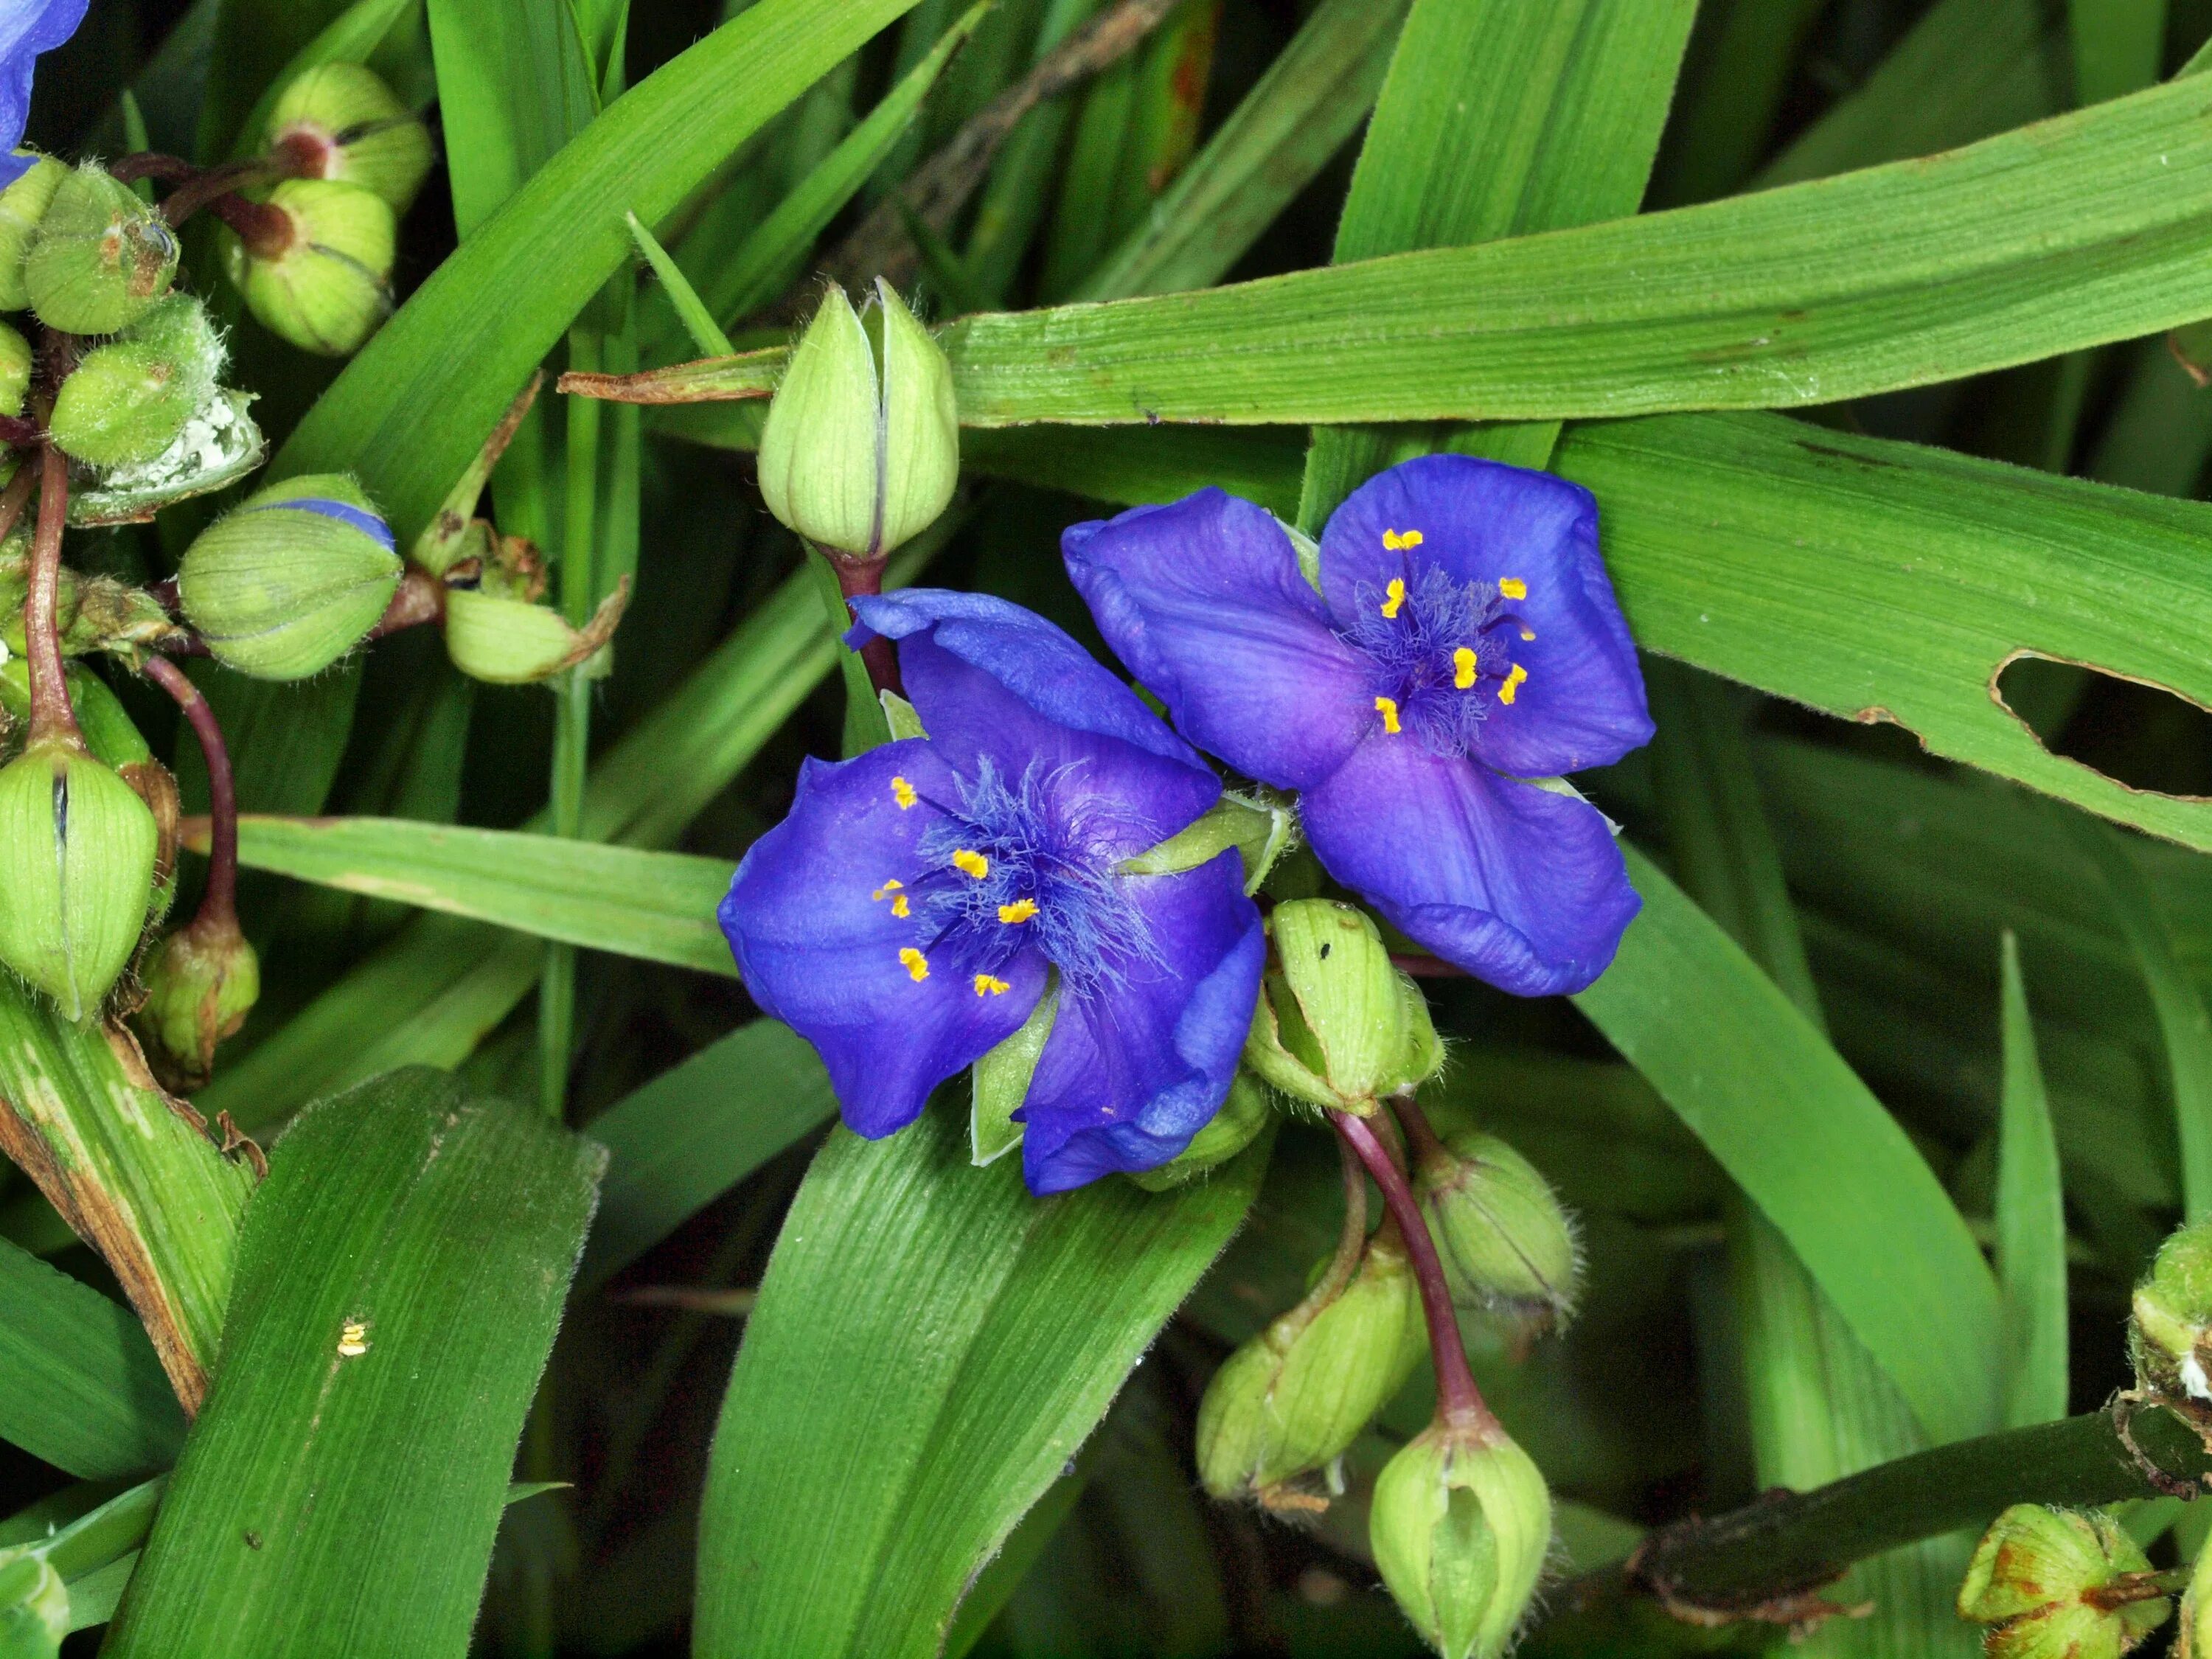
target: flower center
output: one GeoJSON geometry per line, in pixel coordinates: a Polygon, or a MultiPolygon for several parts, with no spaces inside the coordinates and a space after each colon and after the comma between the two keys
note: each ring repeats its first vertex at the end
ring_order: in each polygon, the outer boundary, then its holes
{"type": "Polygon", "coordinates": [[[939,814],[919,840],[920,872],[903,882],[889,880],[872,896],[917,926],[915,943],[901,951],[901,960],[917,983],[940,968],[971,982],[978,996],[1001,994],[1012,987],[999,971],[1022,951],[1040,949],[1076,994],[1120,982],[1133,965],[1158,958],[1146,921],[1111,872],[1120,859],[1095,815],[1066,785],[1077,765],[1047,771],[1033,764],[1012,787],[987,757],[973,780],[959,779],[959,802],[931,801],[939,814]]]}
{"type": "MultiPolygon", "coordinates": [[[[1510,707],[1529,673],[1513,659],[1513,645],[1535,637],[1527,623],[1509,605],[1527,597],[1526,583],[1510,577],[1489,586],[1462,582],[1437,565],[1414,571],[1408,562],[1408,575],[1392,578],[1382,590],[1363,582],[1356,591],[1356,617],[1338,635],[1369,659],[1374,710],[1383,734],[1409,733],[1437,755],[1465,755],[1493,706],[1510,707]]],[[[1419,532],[1394,541],[1386,535],[1386,545],[1406,550],[1419,545],[1419,532]]]]}

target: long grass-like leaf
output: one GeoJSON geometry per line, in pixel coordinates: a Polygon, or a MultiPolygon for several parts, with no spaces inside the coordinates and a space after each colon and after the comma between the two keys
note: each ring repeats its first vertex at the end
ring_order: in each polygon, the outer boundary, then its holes
{"type": "Polygon", "coordinates": [[[2015,938],[2008,930],[2003,938],[2002,1018],[2004,1062],[1996,1211],[1997,1237],[1995,1256],[2004,1318],[2004,1426],[2021,1427],[2066,1416],[2069,1379],[2066,1241],[2061,1173],[2015,938]]]}

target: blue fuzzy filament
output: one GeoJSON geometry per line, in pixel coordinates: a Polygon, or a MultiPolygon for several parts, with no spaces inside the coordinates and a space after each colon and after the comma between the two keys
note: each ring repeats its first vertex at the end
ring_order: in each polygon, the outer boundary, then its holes
{"type": "Polygon", "coordinates": [[[1120,860],[1110,824],[1073,785],[1080,763],[1044,771],[1033,763],[1012,788],[986,756],[974,780],[960,779],[960,804],[936,803],[943,815],[923,833],[917,849],[930,872],[915,884],[914,895],[929,957],[944,953],[963,975],[990,975],[1024,950],[1040,949],[1078,994],[1122,984],[1133,967],[1159,960],[1146,921],[1112,872],[1120,860]],[[1010,923],[1002,915],[1027,903],[1035,914],[1010,923]],[[975,859],[983,860],[984,873],[972,874],[975,859]]]}
{"type": "Polygon", "coordinates": [[[1409,576],[1394,616],[1384,614],[1390,596],[1364,582],[1357,590],[1354,619],[1338,635],[1369,659],[1372,695],[1395,703],[1397,720],[1432,752],[1448,757],[1468,754],[1500,685],[1512,671],[1510,640],[1517,636],[1520,618],[1507,611],[1497,587],[1462,582],[1440,566],[1431,565],[1409,576]],[[1475,653],[1475,678],[1471,687],[1459,687],[1456,654],[1463,647],[1475,653]]]}

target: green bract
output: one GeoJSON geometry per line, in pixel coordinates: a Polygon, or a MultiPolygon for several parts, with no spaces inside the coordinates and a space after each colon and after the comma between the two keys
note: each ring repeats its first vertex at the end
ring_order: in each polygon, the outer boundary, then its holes
{"type": "Polygon", "coordinates": [[[1369,1536],[1377,1569],[1407,1617],[1445,1659],[1495,1659],[1510,1647],[1541,1576],[1551,1540],[1551,1503],[1547,1485],[1532,1460],[1492,1422],[1474,1430],[1434,1425],[1395,1454],[1376,1481],[1369,1536]]]}
{"type": "Polygon", "coordinates": [[[389,544],[344,519],[292,503],[325,500],[374,513],[356,484],[343,475],[306,475],[261,492],[196,538],[179,566],[178,589],[183,610],[219,662],[257,678],[293,681],[320,672],[358,644],[385,612],[400,579],[401,562],[389,544]]]}
{"type": "Polygon", "coordinates": [[[333,179],[297,179],[278,184],[264,206],[278,216],[267,236],[250,242],[234,230],[223,234],[224,268],[256,318],[277,335],[301,349],[327,356],[347,356],[362,345],[392,309],[388,281],[394,255],[396,222],[389,202],[364,186],[333,179]]]}
{"type": "Polygon", "coordinates": [[[160,215],[125,185],[95,166],[86,163],[60,179],[33,237],[23,269],[27,299],[42,323],[65,332],[89,335],[114,333],[141,317],[170,287],[180,254],[175,237],[160,215]]]}
{"type": "Polygon", "coordinates": [[[771,404],[761,436],[758,477],[769,511],[781,522],[823,548],[855,557],[876,558],[896,548],[936,520],[951,501],[958,471],[958,424],[950,368],[942,352],[887,283],[878,280],[880,349],[841,289],[832,288],[792,356],[771,404]]]}
{"type": "Polygon", "coordinates": [[[369,189],[400,213],[411,204],[435,157],[428,128],[373,70],[357,63],[330,62],[308,70],[287,84],[270,113],[270,145],[300,178],[339,180],[369,189]]]}
{"type": "Polygon", "coordinates": [[[68,1019],[84,1020],[94,1015],[138,945],[154,890],[158,836],[154,815],[118,773],[73,744],[49,742],[33,746],[0,771],[0,962],[52,999],[68,1019]]]}

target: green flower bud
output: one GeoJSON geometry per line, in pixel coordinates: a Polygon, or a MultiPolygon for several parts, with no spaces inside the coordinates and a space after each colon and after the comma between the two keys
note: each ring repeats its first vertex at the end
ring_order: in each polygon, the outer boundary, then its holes
{"type": "Polygon", "coordinates": [[[335,357],[351,354],[380,326],[392,307],[388,284],[398,228],[391,204],[370,189],[332,179],[296,179],[277,184],[263,208],[268,226],[248,238],[228,229],[222,239],[225,269],[256,318],[279,337],[305,350],[335,357]]]}
{"type": "Polygon", "coordinates": [[[144,313],[169,288],[179,262],[179,244],[165,221],[128,187],[90,163],[61,179],[31,243],[23,271],[28,301],[42,323],[66,332],[90,335],[117,333],[144,313]]]}
{"type": "Polygon", "coordinates": [[[1244,1062],[1276,1087],[1309,1104],[1363,1114],[1373,1111],[1376,1098],[1412,1087],[1438,1068],[1443,1054],[1421,992],[1393,964],[1376,925],[1357,907],[1309,898],[1278,904],[1268,924],[1281,969],[1267,975],[1245,1051],[1244,1062]]]}
{"type": "Polygon", "coordinates": [[[373,70],[359,64],[331,62],[308,70],[287,85],[272,109],[270,122],[270,145],[297,178],[342,180],[370,190],[400,214],[412,203],[433,163],[435,153],[427,126],[373,70]]]}
{"type": "Polygon", "coordinates": [[[70,1598],[62,1576],[40,1556],[27,1548],[0,1552],[0,1659],[54,1659],[70,1630],[70,1598]]]}
{"type": "Polygon", "coordinates": [[[2133,1293],[2129,1346],[2140,1387],[2152,1393],[2212,1403],[2212,1220],[2178,1229],[2160,1248],[2149,1274],[2133,1293]]]}
{"type": "Polygon", "coordinates": [[[832,288],[792,356],[763,426],[757,473],[769,510],[783,524],[826,550],[863,559],[884,556],[933,523],[950,501],[958,475],[958,429],[949,362],[887,283],[878,280],[880,351],[841,289],[832,288]]]}
{"type": "Polygon", "coordinates": [[[1528,1608],[1544,1567],[1552,1534],[1551,1500],[1545,1480],[1531,1459],[1492,1422],[1466,1430],[1437,1423],[1398,1451],[1377,1477],[1370,1517],[1370,1540],[1378,1571],[1407,1619],[1446,1659],[1492,1659],[1506,1650],[1528,1608]]]}
{"type": "Polygon", "coordinates": [[[147,1054],[166,1082],[185,1092],[203,1086],[212,1074],[215,1052],[220,1042],[235,1033],[258,1000],[260,986],[258,957],[231,917],[199,918],[167,937],[149,956],[141,973],[147,999],[132,1020],[145,1044],[147,1054]]]}
{"type": "MultiPolygon", "coordinates": [[[[0,311],[21,311],[32,305],[25,278],[25,264],[37,229],[60,185],[71,169],[52,157],[39,156],[26,173],[0,193],[0,311]]],[[[29,150],[17,149],[15,155],[29,155],[29,150]]]]}
{"type": "Polygon", "coordinates": [[[1332,1297],[1324,1286],[1236,1351],[1214,1375],[1201,1401],[1196,1431],[1197,1466],[1206,1490],[1219,1498],[1255,1495],[1265,1504],[1281,1504],[1284,1483],[1322,1468],[1346,1450],[1378,1410],[1393,1397],[1425,1352],[1427,1340],[1417,1288],[1400,1233],[1388,1222],[1368,1242],[1351,1282],[1332,1297]]]}
{"type": "MultiPolygon", "coordinates": [[[[33,349],[25,337],[14,327],[0,323],[0,416],[19,416],[23,413],[33,368],[33,349]]],[[[4,193],[0,193],[0,201],[4,201],[4,193]]]]}
{"type": "Polygon", "coordinates": [[[1268,1091],[1263,1084],[1240,1068],[1220,1108],[1180,1156],[1158,1168],[1133,1174],[1130,1178],[1143,1189],[1157,1193],[1170,1190],[1207,1173],[1243,1152],[1265,1129],[1271,1117],[1268,1091]]]}
{"type": "Polygon", "coordinates": [[[70,457],[100,468],[143,462],[161,454],[181,432],[198,404],[197,390],[182,377],[176,363],[149,345],[119,343],[94,349],[83,358],[57,393],[50,425],[52,438],[70,457]]]}
{"type": "Polygon", "coordinates": [[[1460,1129],[1420,1148],[1414,1171],[1414,1186],[1456,1295],[1467,1302],[1563,1322],[1571,1310],[1579,1279],[1578,1252],[1572,1221],[1540,1172],[1519,1152],[1496,1136],[1460,1129]]]}
{"type": "Polygon", "coordinates": [[[2138,1644],[2172,1611],[2140,1547],[2107,1515],[2022,1504],[2004,1510],[1978,1544],[1958,1595],[1960,1617],[1990,1627],[1984,1637],[1984,1653],[1996,1659],[2116,1659],[2138,1644]]]}
{"type": "Polygon", "coordinates": [[[0,771],[0,961],[52,999],[67,1018],[82,1021],[93,1017],[140,942],[155,885],[158,828],[146,804],[116,772],[71,744],[45,743],[33,747],[0,771]]]}
{"type": "Polygon", "coordinates": [[[572,626],[560,612],[545,605],[499,595],[486,589],[451,588],[447,592],[444,635],[454,667],[471,678],[494,684],[532,684],[589,661],[608,644],[626,607],[629,588],[626,579],[581,630],[572,626]]]}
{"type": "Polygon", "coordinates": [[[294,681],[321,672],[356,647],[382,617],[399,582],[402,568],[388,530],[352,481],[341,474],[304,475],[260,492],[197,538],[182,558],[177,580],[181,607],[219,662],[256,678],[294,681]]]}

